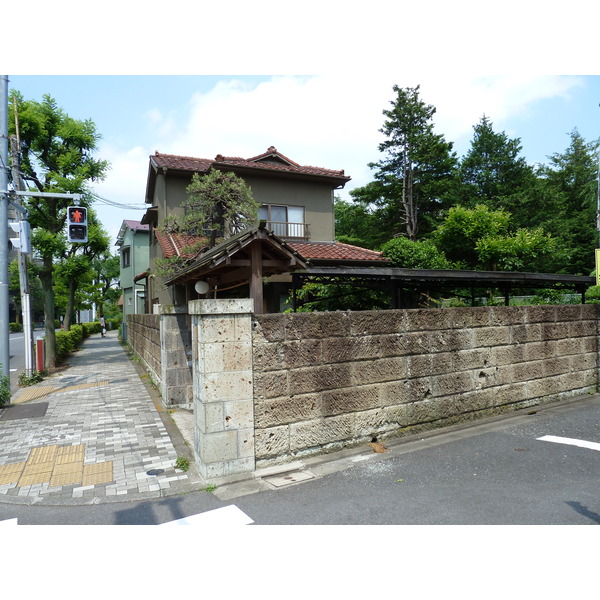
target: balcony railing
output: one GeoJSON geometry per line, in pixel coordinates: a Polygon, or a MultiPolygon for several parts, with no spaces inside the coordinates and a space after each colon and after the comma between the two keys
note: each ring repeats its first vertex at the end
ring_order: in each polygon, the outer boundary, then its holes
{"type": "Polygon", "coordinates": [[[304,223],[276,222],[274,221],[267,221],[266,227],[278,237],[289,239],[304,240],[309,240],[308,224],[304,223]]]}

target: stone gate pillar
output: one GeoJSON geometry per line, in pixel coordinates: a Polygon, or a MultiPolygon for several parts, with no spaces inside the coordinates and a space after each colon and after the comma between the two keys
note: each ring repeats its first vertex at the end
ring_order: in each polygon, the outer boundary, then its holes
{"type": "Polygon", "coordinates": [[[193,400],[195,427],[195,459],[201,475],[207,480],[231,475],[254,472],[255,467],[252,353],[252,332],[251,319],[253,303],[252,299],[218,299],[214,300],[196,300],[188,302],[188,309],[192,319],[193,400]]]}

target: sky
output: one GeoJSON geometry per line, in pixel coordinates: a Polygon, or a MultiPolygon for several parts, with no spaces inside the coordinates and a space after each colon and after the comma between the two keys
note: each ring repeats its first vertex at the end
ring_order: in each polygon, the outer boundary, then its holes
{"type": "Polygon", "coordinates": [[[218,154],[248,158],[264,152],[271,145],[299,164],[344,170],[352,179],[338,195],[349,200],[348,191],[371,181],[374,175],[368,164],[382,157],[378,150],[384,118],[382,113],[394,98],[393,86],[412,87],[419,85],[421,99],[437,108],[433,120],[437,132],[443,134],[461,157],[470,148],[474,126],[484,114],[491,120],[495,131],[503,131],[511,138],[520,138],[523,156],[531,163],[548,163],[548,156],[565,151],[570,142],[569,134],[575,127],[588,142],[600,138],[600,76],[556,75],[487,75],[438,74],[406,77],[401,71],[357,76],[351,80],[333,75],[295,76],[203,75],[9,75],[9,88],[19,90],[26,99],[41,100],[44,94],[50,94],[71,118],[93,120],[101,137],[96,156],[109,161],[111,166],[105,179],[92,187],[100,199],[94,204],[113,246],[123,219],[141,220],[146,206],[144,201],[150,154],[157,152],[213,159],[218,154]]]}
{"type": "MultiPolygon", "coordinates": [[[[48,93],[71,118],[93,120],[101,137],[96,156],[111,163],[106,178],[92,188],[100,198],[94,207],[114,243],[123,219],[142,219],[149,157],[154,151],[212,159],[218,154],[250,158],[273,146],[299,164],[344,170],[352,179],[338,195],[349,200],[348,192],[374,179],[368,164],[379,160],[383,112],[394,98],[393,87],[420,87],[421,100],[436,107],[434,125],[461,157],[469,148],[475,124],[486,114],[496,131],[521,140],[522,154],[530,163],[541,163],[569,146],[569,134],[575,127],[588,142],[600,137],[600,83],[595,19],[586,0],[571,0],[568,6],[553,0],[506,0],[500,4],[470,0],[410,2],[399,0],[370,0],[369,5],[331,0],[305,0],[300,4],[251,3],[240,0],[228,0],[227,5],[180,0],[175,11],[156,0],[104,0],[101,10],[74,0],[58,0],[42,19],[27,19],[27,36],[17,27],[5,27],[3,67],[9,78],[9,88],[19,90],[26,99],[39,100],[48,93]]],[[[20,23],[25,16],[15,2],[5,9],[5,23],[20,23]]],[[[40,0],[30,0],[28,11],[46,7],[40,0]]]]}

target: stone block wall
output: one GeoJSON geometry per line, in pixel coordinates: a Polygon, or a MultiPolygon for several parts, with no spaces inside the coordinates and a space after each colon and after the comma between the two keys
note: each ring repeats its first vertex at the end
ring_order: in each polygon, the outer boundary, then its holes
{"type": "Polygon", "coordinates": [[[193,407],[192,361],[191,318],[186,308],[160,305],[156,309],[160,316],[161,373],[161,386],[162,402],[165,407],[173,407],[189,409],[193,407]]]}
{"type": "Polygon", "coordinates": [[[598,305],[496,307],[254,315],[253,320],[253,382],[256,467],[269,466],[304,456],[412,432],[596,391],[598,387],[598,305]]]}
{"type": "Polygon", "coordinates": [[[186,309],[179,307],[156,305],[154,314],[136,314],[127,316],[127,342],[139,358],[144,367],[160,390],[162,403],[166,408],[173,407],[191,409],[193,405],[191,319],[186,309]]]}
{"type": "Polygon", "coordinates": [[[162,378],[162,356],[161,347],[160,316],[153,314],[132,314],[127,316],[127,341],[140,360],[145,368],[156,384],[161,384],[162,378]]]}

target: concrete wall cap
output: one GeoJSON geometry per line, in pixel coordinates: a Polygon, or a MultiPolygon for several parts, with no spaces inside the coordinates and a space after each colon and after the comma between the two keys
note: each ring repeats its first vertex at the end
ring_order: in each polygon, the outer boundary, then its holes
{"type": "Polygon", "coordinates": [[[252,299],[203,299],[201,300],[195,300],[188,302],[188,308],[189,314],[248,314],[253,312],[254,302],[252,299]]]}

